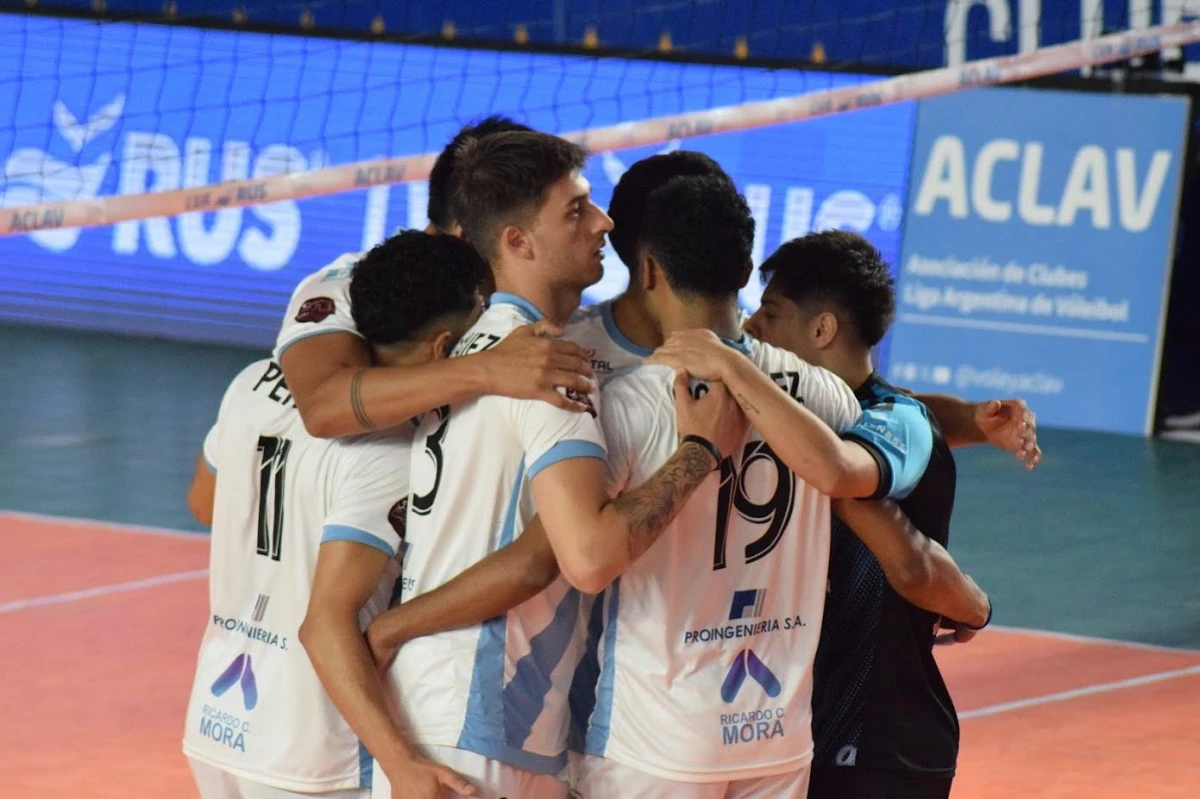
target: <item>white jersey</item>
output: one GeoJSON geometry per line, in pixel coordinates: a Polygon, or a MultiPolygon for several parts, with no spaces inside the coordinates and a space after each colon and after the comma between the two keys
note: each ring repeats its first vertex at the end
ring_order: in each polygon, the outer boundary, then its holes
{"type": "MultiPolygon", "coordinates": [[[[277,364],[264,359],[245,368],[227,388],[216,423],[204,441],[204,457],[217,476],[210,560],[210,612],[200,651],[187,716],[183,747],[188,756],[251,781],[291,791],[308,793],[358,788],[369,784],[370,759],[327,695],[296,636],[310,599],[319,545],[326,540],[352,540],[395,554],[400,538],[388,514],[401,514],[407,493],[411,443],[402,435],[325,441],[308,436],[277,364]]],[[[360,620],[363,624],[388,605],[400,571],[394,559],[360,620]]]]}
{"type": "MultiPolygon", "coordinates": [[[[398,701],[398,715],[417,743],[457,747],[536,773],[555,774],[564,766],[568,725],[567,692],[582,646],[581,595],[560,578],[550,588],[510,612],[476,627],[419,638],[402,647],[388,677],[398,701]]],[[[405,600],[438,587],[514,539],[536,513],[530,489],[534,476],[559,460],[580,457],[604,458],[604,438],[593,414],[569,412],[539,401],[488,396],[428,413],[413,444],[412,496],[409,504],[406,541],[408,545],[402,596],[405,600]]],[[[493,347],[517,327],[541,318],[535,307],[517,296],[497,293],[477,323],[460,340],[455,357],[493,347]]],[[[623,357],[610,344],[595,356],[601,360],[623,357]]]]}
{"type": "Polygon", "coordinates": [[[632,342],[617,328],[612,311],[612,300],[607,300],[592,306],[579,309],[570,319],[565,327],[564,337],[583,348],[590,360],[593,371],[599,380],[613,373],[640,365],[643,359],[652,354],[653,349],[642,347],[632,342]]]}
{"type": "Polygon", "coordinates": [[[349,288],[353,267],[366,253],[346,253],[325,267],[313,273],[301,281],[291,296],[273,354],[277,362],[288,347],[300,340],[313,336],[336,332],[345,332],[361,337],[352,318],[349,288]]]}
{"type": "MultiPolygon", "coordinates": [[[[684,782],[712,782],[763,777],[803,768],[811,758],[811,668],[817,645],[824,603],[830,542],[830,499],[794,476],[752,428],[743,446],[702,484],[661,538],[596,600],[588,627],[588,646],[570,697],[576,723],[588,721],[581,741],[574,729],[571,746],[666,779],[684,782]]],[[[645,366],[613,378],[602,390],[602,419],[608,441],[611,493],[643,483],[674,453],[678,438],[672,391],[673,370],[657,366],[645,366]]],[[[847,430],[860,418],[860,405],[851,389],[834,374],[747,336],[737,346],[773,380],[837,431],[847,430]]]]}

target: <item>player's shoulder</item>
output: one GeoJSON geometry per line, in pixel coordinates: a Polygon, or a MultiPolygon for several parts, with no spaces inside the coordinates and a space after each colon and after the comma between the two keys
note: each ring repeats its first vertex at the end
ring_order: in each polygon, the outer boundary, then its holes
{"type": "Polygon", "coordinates": [[[331,262],[308,275],[300,281],[299,286],[304,287],[325,283],[348,282],[352,275],[354,267],[363,256],[365,252],[351,252],[340,255],[331,262]]]}
{"type": "Polygon", "coordinates": [[[746,334],[742,340],[740,349],[762,370],[766,372],[789,371],[807,371],[818,368],[803,359],[791,351],[772,345],[746,334]]]}
{"type": "Polygon", "coordinates": [[[567,326],[590,324],[594,325],[602,322],[605,308],[610,305],[611,300],[606,300],[599,303],[578,308],[569,318],[567,322],[567,326]]]}
{"type": "Polygon", "coordinates": [[[283,376],[282,369],[273,358],[264,358],[250,363],[241,369],[229,384],[228,392],[234,395],[250,394],[259,383],[273,380],[277,378],[281,380],[283,376]]]}
{"type": "Polygon", "coordinates": [[[674,376],[674,370],[665,366],[653,364],[639,364],[615,371],[606,377],[601,383],[601,396],[604,407],[638,405],[652,407],[661,403],[664,397],[671,395],[674,376]]]}
{"type": "Polygon", "coordinates": [[[918,412],[922,415],[928,417],[928,411],[925,405],[915,396],[893,385],[877,373],[872,375],[859,391],[858,395],[865,408],[901,408],[918,412]]]}
{"type": "Polygon", "coordinates": [[[417,426],[414,420],[389,430],[339,438],[330,442],[330,454],[336,459],[357,468],[379,468],[400,471],[407,473],[412,444],[417,426]]]}

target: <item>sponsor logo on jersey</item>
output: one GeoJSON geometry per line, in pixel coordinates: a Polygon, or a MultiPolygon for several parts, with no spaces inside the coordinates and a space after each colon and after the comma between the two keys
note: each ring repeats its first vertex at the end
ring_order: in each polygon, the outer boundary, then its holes
{"type": "Polygon", "coordinates": [[[743,649],[738,651],[721,687],[721,697],[727,703],[732,703],[737,697],[747,677],[756,681],[768,696],[774,698],[782,691],[782,685],[775,675],[751,649],[743,649]]]}
{"type": "Polygon", "coordinates": [[[252,615],[252,619],[256,624],[261,623],[264,617],[270,600],[270,596],[260,594],[257,598],[254,611],[252,615]]]}
{"type": "Polygon", "coordinates": [[[256,625],[265,614],[269,595],[260,595],[259,600],[256,604],[252,623],[241,619],[223,617],[214,614],[212,618],[212,624],[226,631],[243,635],[253,641],[258,641],[281,650],[286,650],[288,639],[269,629],[256,625]]]}
{"type": "Polygon", "coordinates": [[[307,300],[302,304],[296,317],[296,321],[302,323],[320,323],[335,312],[335,302],[330,297],[315,297],[307,300]]]}
{"type": "Polygon", "coordinates": [[[745,618],[755,618],[761,615],[765,598],[765,589],[755,589],[753,590],[743,590],[735,591],[733,595],[729,617],[730,621],[745,618]]]}
{"type": "Polygon", "coordinates": [[[217,697],[221,697],[235,685],[240,683],[243,703],[247,711],[251,711],[256,707],[258,700],[258,692],[256,680],[252,668],[251,656],[247,653],[238,655],[213,683],[211,687],[212,694],[217,697]]]}

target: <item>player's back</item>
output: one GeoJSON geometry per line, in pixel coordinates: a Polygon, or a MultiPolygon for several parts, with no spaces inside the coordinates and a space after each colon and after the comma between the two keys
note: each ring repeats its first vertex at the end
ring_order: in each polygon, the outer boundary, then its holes
{"type": "MultiPolygon", "coordinates": [[[[418,743],[461,748],[535,773],[554,774],[564,766],[567,724],[566,692],[582,643],[576,632],[581,596],[560,579],[542,593],[504,615],[479,626],[422,637],[403,646],[388,674],[405,726],[418,743]]],[[[488,396],[427,413],[413,443],[412,490],[407,519],[404,600],[436,588],[520,535],[535,512],[529,483],[543,468],[568,457],[603,457],[603,438],[593,415],[563,411],[543,402],[488,396]]],[[[489,308],[459,342],[455,357],[494,347],[515,328],[541,318],[535,307],[518,297],[496,293],[489,308]]]]}
{"type": "MultiPolygon", "coordinates": [[[[826,615],[829,626],[823,630],[815,664],[814,727],[816,742],[814,769],[860,768],[919,777],[947,778],[954,775],[959,733],[956,711],[932,652],[936,615],[910,604],[891,588],[877,559],[844,522],[834,515],[826,615]]],[[[930,538],[947,547],[958,476],[954,459],[934,416],[923,416],[932,431],[931,457],[914,489],[897,503],[913,524],[930,538]]],[[[874,374],[857,392],[864,408],[888,408],[919,403],[874,374]]]]}
{"type": "MultiPolygon", "coordinates": [[[[322,533],[344,521],[340,530],[353,540],[367,525],[358,524],[334,507],[362,473],[393,471],[396,476],[382,491],[400,503],[407,488],[408,445],[402,437],[337,441],[317,439],[307,434],[277,364],[264,359],[244,369],[226,391],[217,422],[205,442],[205,458],[217,474],[210,562],[210,612],[200,652],[183,741],[186,754],[256,782],[302,793],[360,787],[370,772],[356,738],[328,698],[296,636],[307,609],[322,533]]],[[[393,564],[363,618],[384,609],[400,568],[393,564]]],[[[380,513],[386,523],[387,505],[380,513]]]]}
{"type": "MultiPolygon", "coordinates": [[[[664,778],[684,782],[744,779],[801,769],[811,754],[810,711],[811,667],[820,628],[829,548],[829,499],[793,475],[753,429],[746,440],[696,492],[657,543],[596,601],[589,627],[588,650],[572,691],[572,711],[590,720],[582,749],[664,778]]],[[[677,444],[671,369],[645,366],[612,378],[601,394],[613,490],[639,485],[670,457],[677,444]]],[[[739,343],[748,356],[782,388],[839,431],[855,424],[860,410],[852,392],[839,378],[786,352],[746,337],[739,343]]],[[[693,392],[708,389],[703,383],[693,383],[693,392]]]]}

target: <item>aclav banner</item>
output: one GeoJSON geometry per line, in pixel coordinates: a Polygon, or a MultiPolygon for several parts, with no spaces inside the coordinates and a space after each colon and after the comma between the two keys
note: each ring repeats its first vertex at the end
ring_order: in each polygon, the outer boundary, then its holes
{"type": "Polygon", "coordinates": [[[889,375],[898,382],[922,391],[952,391],[974,398],[1016,395],[1029,399],[1043,424],[1147,435],[1152,419],[1188,106],[1185,98],[1078,94],[1017,89],[987,89],[933,99],[919,104],[902,256],[898,265],[898,313],[891,346],[889,375]]]}

